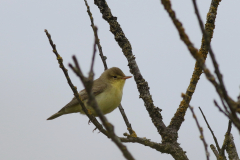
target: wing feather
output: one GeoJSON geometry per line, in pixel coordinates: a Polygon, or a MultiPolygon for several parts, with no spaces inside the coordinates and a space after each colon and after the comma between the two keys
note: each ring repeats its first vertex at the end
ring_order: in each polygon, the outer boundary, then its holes
{"type": "MultiPolygon", "coordinates": [[[[100,79],[96,79],[93,84],[92,93],[93,91],[94,96],[96,96],[101,93],[107,88],[107,84],[100,79]]],[[[71,101],[62,108],[59,112],[63,111],[61,110],[70,109],[72,107],[74,107],[79,104],[76,98],[74,97],[71,101]]],[[[88,97],[87,93],[85,89],[84,89],[79,92],[79,93],[82,99],[82,101],[84,101],[89,98],[88,97]]]]}

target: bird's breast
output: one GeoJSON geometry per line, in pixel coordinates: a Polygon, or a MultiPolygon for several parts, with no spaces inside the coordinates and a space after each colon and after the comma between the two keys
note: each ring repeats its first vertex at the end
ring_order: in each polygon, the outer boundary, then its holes
{"type": "Polygon", "coordinates": [[[102,111],[104,115],[105,114],[112,112],[120,103],[122,98],[122,89],[113,87],[110,87],[106,89],[107,90],[101,93],[95,97],[97,101],[99,107],[102,111]]]}

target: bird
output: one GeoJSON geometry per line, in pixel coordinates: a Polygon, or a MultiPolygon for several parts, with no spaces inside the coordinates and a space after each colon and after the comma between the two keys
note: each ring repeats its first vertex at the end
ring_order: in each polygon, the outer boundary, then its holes
{"type": "MultiPolygon", "coordinates": [[[[100,109],[104,115],[109,113],[111,112],[118,107],[122,99],[123,92],[123,88],[126,80],[127,79],[131,78],[133,76],[126,76],[122,71],[122,70],[116,67],[112,67],[112,68],[105,70],[98,79],[94,80],[92,89],[93,95],[94,95],[100,109]]],[[[81,114],[85,114],[85,113],[75,97],[73,99],[60,110],[56,113],[49,117],[47,120],[51,120],[63,115],[67,114],[80,112],[81,114]]],[[[88,105],[88,97],[87,93],[85,89],[84,89],[79,92],[79,94],[86,108],[91,112],[93,116],[97,117],[98,116],[95,111],[92,107],[88,105]]]]}

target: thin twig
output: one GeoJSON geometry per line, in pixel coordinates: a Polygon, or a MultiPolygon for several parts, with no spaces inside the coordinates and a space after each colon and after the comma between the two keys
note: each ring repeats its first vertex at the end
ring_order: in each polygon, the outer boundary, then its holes
{"type": "Polygon", "coordinates": [[[214,134],[214,133],[211,128],[203,112],[200,107],[198,107],[201,112],[204,119],[212,135],[218,150],[219,153],[220,149],[217,139],[214,134]]]}
{"type": "Polygon", "coordinates": [[[130,135],[129,136],[133,137],[137,137],[137,135],[136,133],[132,128],[131,124],[128,120],[127,115],[126,115],[124,110],[120,102],[120,105],[118,107],[121,114],[127,127],[128,132],[129,130],[130,135]]]}
{"type": "Polygon", "coordinates": [[[218,104],[216,100],[214,100],[214,103],[215,105],[219,110],[221,112],[230,119],[230,116],[225,112],[224,112],[218,104]]]}
{"type": "MultiPolygon", "coordinates": [[[[98,47],[99,51],[99,54],[103,63],[105,70],[107,70],[108,69],[106,61],[107,57],[103,55],[102,48],[100,44],[100,40],[99,40],[97,32],[95,28],[94,27],[94,22],[91,11],[90,12],[90,8],[87,2],[87,0],[83,0],[85,1],[85,6],[86,4],[88,14],[90,18],[91,24],[91,26],[93,30],[95,38],[97,42],[96,43],[98,47]]],[[[129,122],[127,117],[121,104],[118,107],[121,114],[123,118],[129,132],[132,137],[136,137],[137,136],[135,132],[132,128],[131,124],[129,122]]]]}
{"type": "MultiPolygon", "coordinates": [[[[78,93],[77,89],[72,83],[67,70],[64,66],[62,57],[58,54],[56,47],[56,46],[53,42],[51,38],[51,36],[45,28],[45,32],[49,40],[49,42],[52,47],[53,51],[55,54],[57,58],[59,65],[59,66],[62,70],[68,82],[68,83],[72,90],[74,94],[74,95],[78,101],[86,115],[88,116],[91,121],[99,130],[100,131],[105,135],[108,137],[108,133],[107,132],[92,114],[89,113],[81,99],[80,95],[78,93]]],[[[81,72],[81,71],[78,65],[77,67],[79,68],[78,72],[82,73],[81,72]]]]}
{"type": "MultiPolygon", "coordinates": [[[[118,147],[121,151],[126,159],[129,160],[134,160],[133,156],[131,154],[128,150],[126,146],[122,144],[118,137],[116,135],[114,131],[114,126],[110,123],[109,123],[107,119],[103,114],[99,107],[95,98],[92,92],[93,78],[94,73],[93,72],[93,65],[95,57],[96,49],[96,43],[97,41],[95,39],[94,47],[93,56],[92,60],[91,65],[89,76],[88,78],[84,77],[81,72],[77,72],[81,70],[79,67],[77,70],[73,67],[71,67],[76,74],[79,77],[83,84],[87,92],[88,96],[88,103],[95,111],[99,117],[104,126],[108,132],[109,134],[109,136],[112,140],[118,147]]],[[[74,60],[75,66],[79,66],[76,58],[74,55],[74,60]]]]}
{"type": "Polygon", "coordinates": [[[207,148],[207,144],[204,137],[203,132],[203,130],[201,126],[200,126],[196,116],[194,112],[193,107],[189,106],[190,109],[192,113],[193,117],[195,120],[198,128],[201,136],[200,137],[200,138],[203,142],[205,150],[206,155],[206,159],[209,160],[209,153],[207,148]]]}
{"type": "Polygon", "coordinates": [[[94,23],[91,11],[90,12],[90,8],[87,2],[87,0],[83,0],[85,1],[85,6],[86,4],[88,14],[90,18],[91,24],[92,30],[93,28],[94,36],[96,37],[98,49],[99,49],[99,54],[102,60],[105,70],[106,70],[108,69],[106,61],[107,57],[103,55],[102,48],[100,44],[100,40],[99,40],[97,32],[94,28],[95,24],[94,26],[94,23]]]}
{"type": "MultiPolygon", "coordinates": [[[[89,74],[89,79],[90,77],[93,82],[93,78],[94,74],[93,71],[93,67],[95,59],[96,52],[97,38],[98,37],[95,37],[95,41],[93,46],[93,50],[92,59],[91,66],[89,74]]],[[[96,26],[92,27],[94,28],[94,32],[97,32],[98,28],[96,26]]]]}

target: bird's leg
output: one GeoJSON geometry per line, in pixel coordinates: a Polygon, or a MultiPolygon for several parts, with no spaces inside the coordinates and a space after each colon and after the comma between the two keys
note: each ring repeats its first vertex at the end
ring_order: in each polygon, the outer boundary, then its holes
{"type": "Polygon", "coordinates": [[[88,125],[90,125],[91,121],[89,118],[88,125]]]}
{"type": "Polygon", "coordinates": [[[92,131],[93,133],[96,129],[97,131],[97,127],[92,131]]]}

